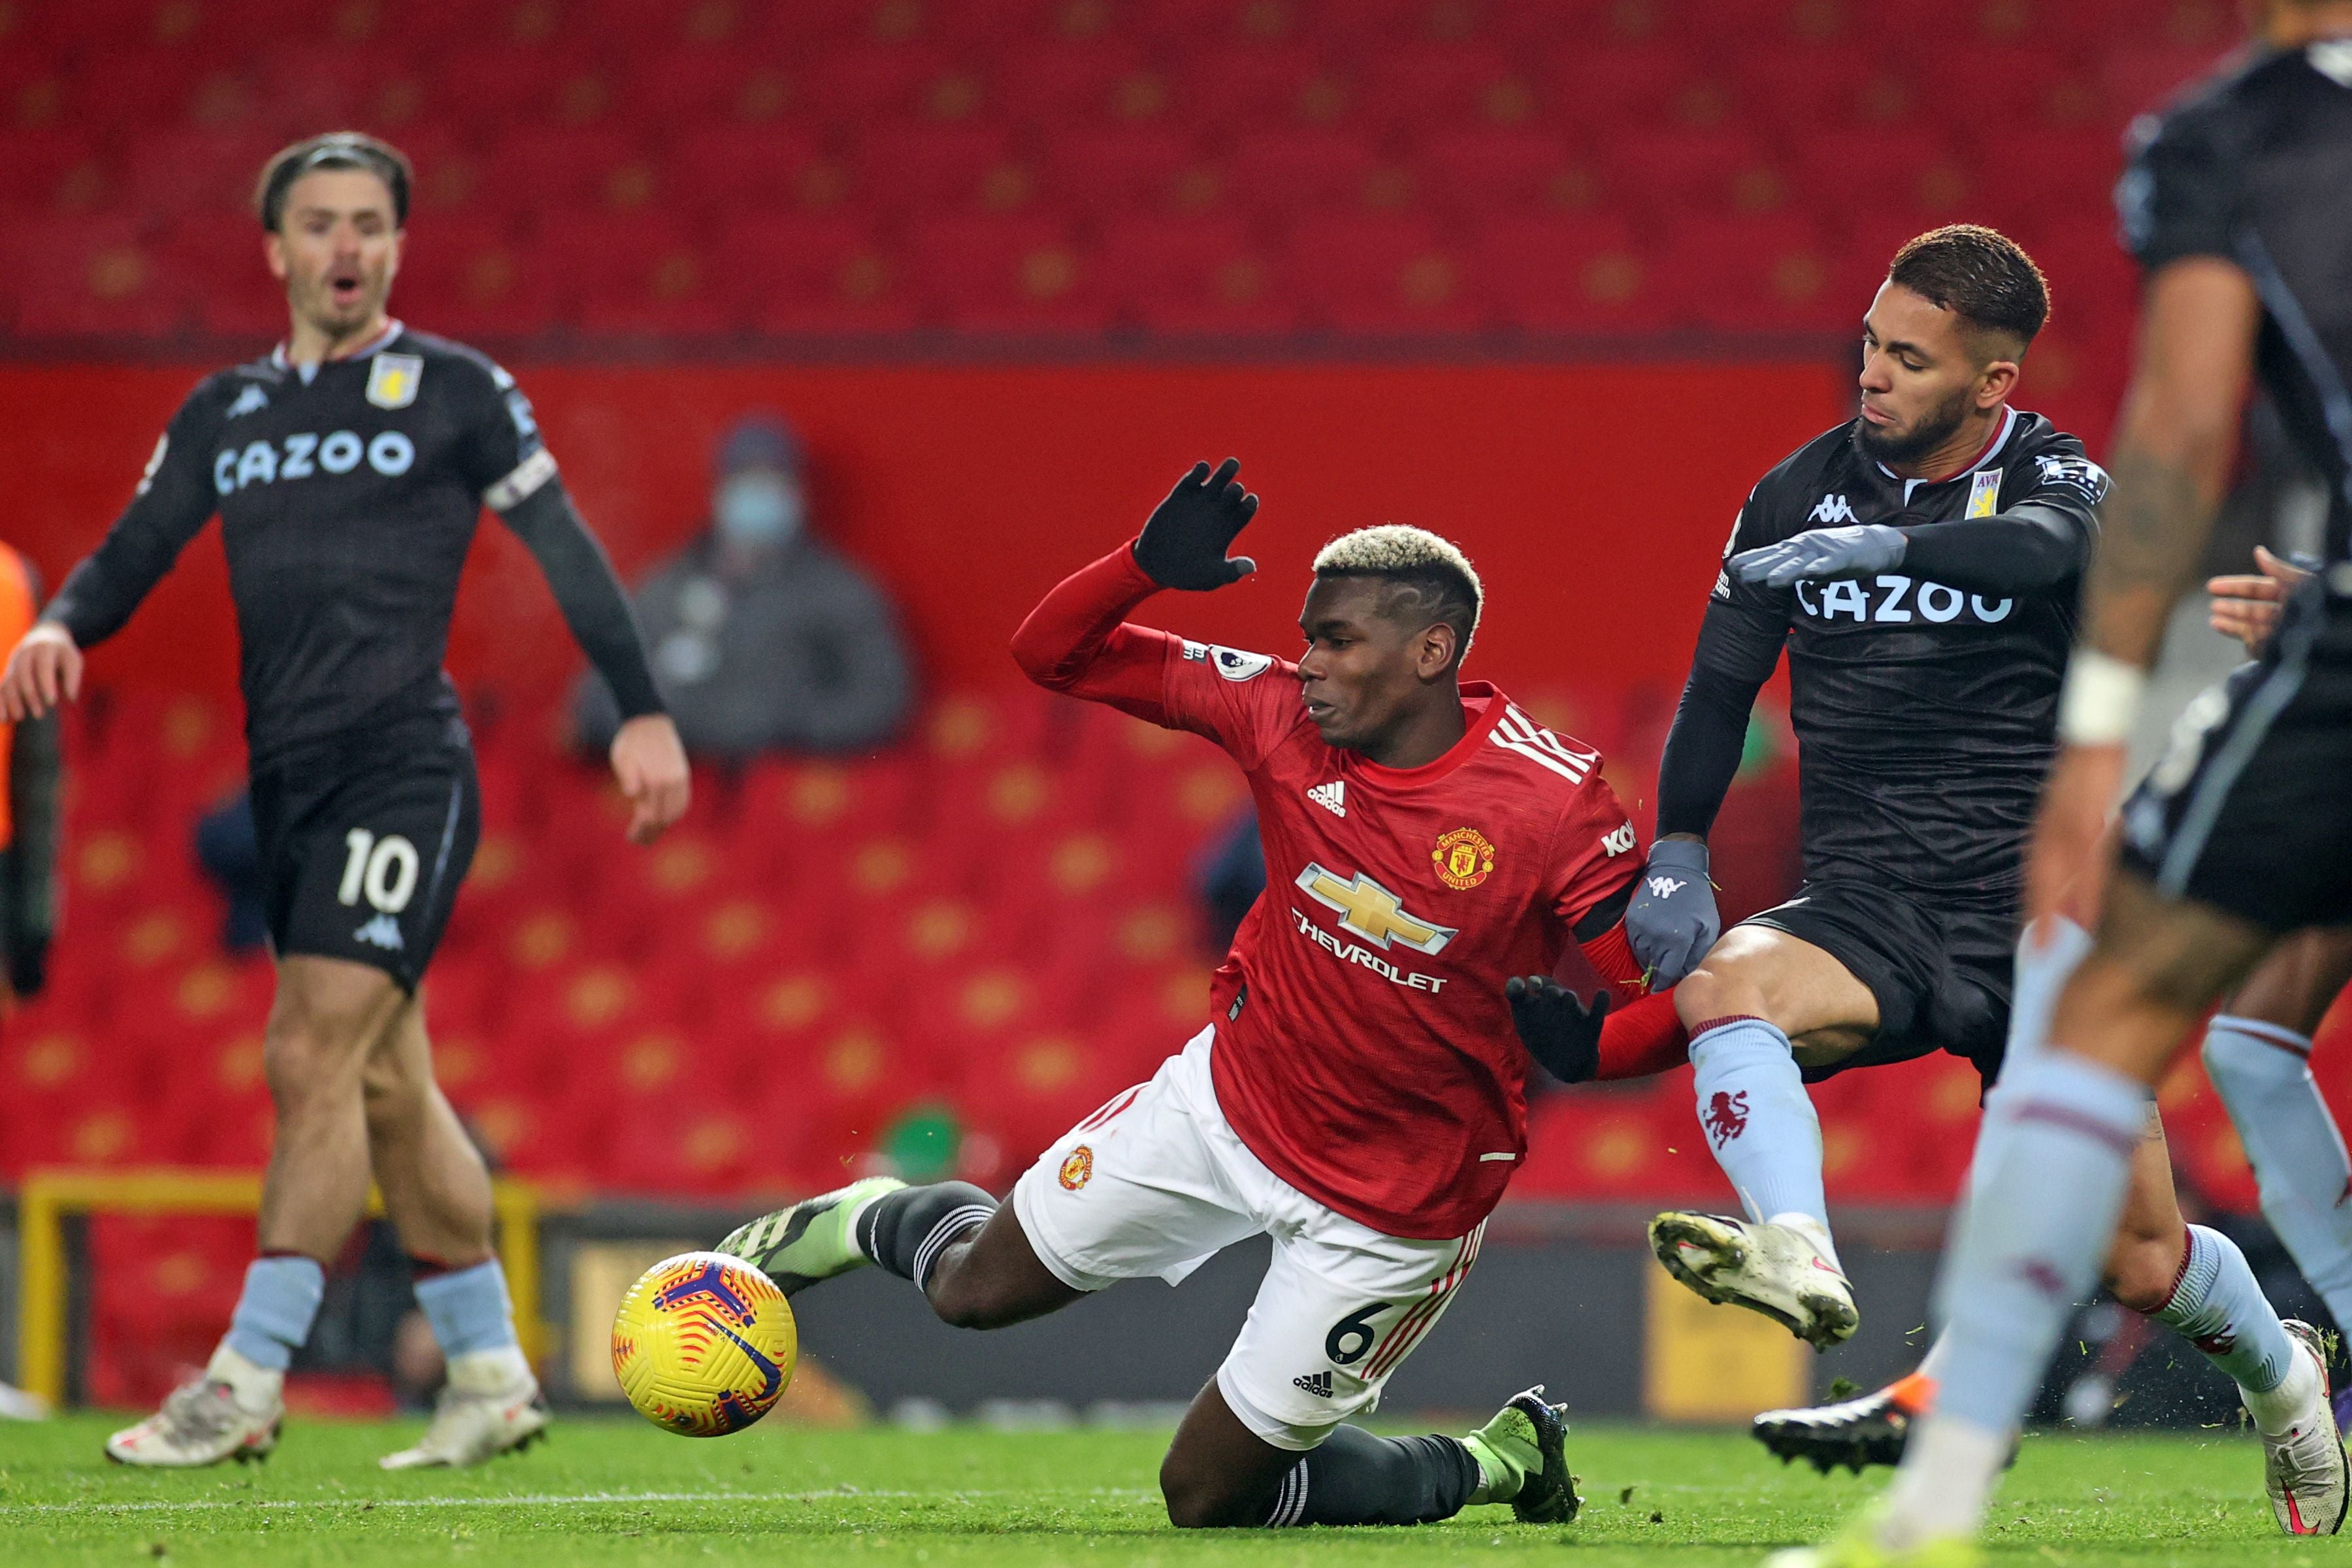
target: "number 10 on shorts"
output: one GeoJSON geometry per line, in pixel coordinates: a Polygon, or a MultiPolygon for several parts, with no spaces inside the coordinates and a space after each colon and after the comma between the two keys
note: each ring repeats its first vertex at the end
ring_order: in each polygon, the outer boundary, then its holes
{"type": "Polygon", "coordinates": [[[369,830],[355,827],[346,835],[347,859],[337,894],[341,904],[355,907],[363,893],[370,907],[383,913],[396,914],[403,910],[413,896],[419,870],[420,858],[414,845],[404,835],[386,835],[380,838],[369,830]]]}

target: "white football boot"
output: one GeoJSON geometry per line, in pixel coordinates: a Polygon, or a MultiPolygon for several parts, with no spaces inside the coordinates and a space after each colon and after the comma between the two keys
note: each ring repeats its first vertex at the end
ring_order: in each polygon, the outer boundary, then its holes
{"type": "Polygon", "coordinates": [[[2280,1529],[2291,1535],[2336,1534],[2344,1523],[2352,1486],[2347,1486],[2347,1457],[2330,1404],[2325,1342],[2320,1331],[2301,1321],[2285,1320],[2283,1324],[2300,1352],[2309,1354],[2316,1371],[2315,1392],[2307,1413],[2284,1433],[2275,1437],[2263,1434],[2266,1489],[2280,1529]]]}
{"type": "Polygon", "coordinates": [[[379,1462],[383,1469],[470,1467],[505,1453],[519,1452],[543,1437],[551,1417],[537,1382],[519,1351],[509,1348],[454,1357],[428,1428],[416,1445],[383,1457],[379,1462]]]}
{"type": "Polygon", "coordinates": [[[1860,1322],[1850,1282],[1830,1258],[1826,1247],[1798,1226],[1781,1223],[1752,1223],[1728,1216],[1672,1212],[1657,1215],[1648,1228],[1653,1251],[1672,1276],[1709,1301],[1739,1305],[1769,1316],[1820,1351],[1852,1336],[1860,1322]]]}
{"type": "Polygon", "coordinates": [[[242,1463],[266,1458],[275,1447],[283,1414],[282,1374],[257,1366],[224,1344],[215,1352],[205,1373],[173,1391],[156,1415],[110,1437],[105,1446],[106,1457],[118,1463],[153,1468],[198,1468],[233,1458],[242,1463]]]}

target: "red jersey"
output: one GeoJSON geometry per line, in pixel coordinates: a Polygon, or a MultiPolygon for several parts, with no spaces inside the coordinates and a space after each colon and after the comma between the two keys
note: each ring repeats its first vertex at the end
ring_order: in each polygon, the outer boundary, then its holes
{"type": "MultiPolygon", "coordinates": [[[[1213,1084],[1235,1133],[1276,1175],[1330,1208],[1391,1237],[1434,1239],[1464,1236],[1496,1205],[1525,1149],[1524,1055],[1502,990],[1508,976],[1553,973],[1580,920],[1637,877],[1643,859],[1627,813],[1600,775],[1599,753],[1545,731],[1487,683],[1463,684],[1466,734],[1440,758],[1405,770],[1327,745],[1306,713],[1294,665],[1124,623],[1125,614],[1158,589],[1124,547],[1061,584],[1025,621],[1013,641],[1014,657],[1039,683],[1213,739],[1244,767],[1255,804],[1268,880],[1213,983],[1213,1084]]],[[[1637,968],[1614,925],[1582,948],[1596,968],[1628,995],[1638,994],[1637,968]]]]}

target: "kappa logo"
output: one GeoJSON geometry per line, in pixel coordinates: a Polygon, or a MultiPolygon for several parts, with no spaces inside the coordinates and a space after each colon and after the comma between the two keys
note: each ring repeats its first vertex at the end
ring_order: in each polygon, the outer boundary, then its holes
{"type": "Polygon", "coordinates": [[[232,419],[268,408],[268,397],[260,384],[248,383],[226,410],[224,418],[232,419]]]}
{"type": "Polygon", "coordinates": [[[1747,1091],[1714,1093],[1701,1117],[1703,1127],[1712,1144],[1718,1150],[1743,1133],[1748,1122],[1749,1106],[1747,1091]]]}
{"type": "Polygon", "coordinates": [[[1670,898],[1688,884],[1687,879],[1678,879],[1664,876],[1653,876],[1646,879],[1647,889],[1654,897],[1661,899],[1670,898]]]}
{"type": "Polygon", "coordinates": [[[1343,818],[1347,816],[1344,780],[1334,780],[1322,784],[1308,787],[1305,793],[1309,800],[1343,818]]]}
{"type": "Polygon", "coordinates": [[[404,942],[398,923],[390,913],[378,913],[353,933],[353,940],[393,952],[404,951],[404,942]]]}
{"type": "Polygon", "coordinates": [[[1329,1399],[1334,1396],[1333,1375],[1328,1370],[1293,1378],[1294,1386],[1317,1398],[1329,1399]]]}
{"type": "Polygon", "coordinates": [[[1841,493],[1834,495],[1824,495],[1807,518],[1810,522],[1826,525],[1859,521],[1845,495],[1841,493]]]}
{"type": "Polygon", "coordinates": [[[1633,826],[1630,821],[1602,836],[1601,842],[1606,857],[1611,858],[1631,851],[1635,846],[1635,835],[1633,826]]]}

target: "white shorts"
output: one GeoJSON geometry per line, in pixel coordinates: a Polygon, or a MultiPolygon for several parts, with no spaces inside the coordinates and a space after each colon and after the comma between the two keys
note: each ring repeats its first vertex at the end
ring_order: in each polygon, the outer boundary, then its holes
{"type": "Polygon", "coordinates": [[[1123,1092],[1060,1139],[1018,1180],[1012,1199],[1017,1218],[1043,1264],[1071,1288],[1089,1291],[1150,1274],[1177,1284],[1217,1251],[1255,1234],[1271,1236],[1274,1255],[1246,1321],[1216,1376],[1230,1409],[1255,1434],[1279,1448],[1313,1448],[1340,1420],[1374,1410],[1388,1377],[1433,1327],[1475,1262],[1484,1226],[1457,1239],[1433,1241],[1391,1237],[1330,1210],[1280,1180],[1244,1145],[1221,1113],[1209,1072],[1213,1029],[1203,1029],[1148,1083],[1123,1092]]]}

